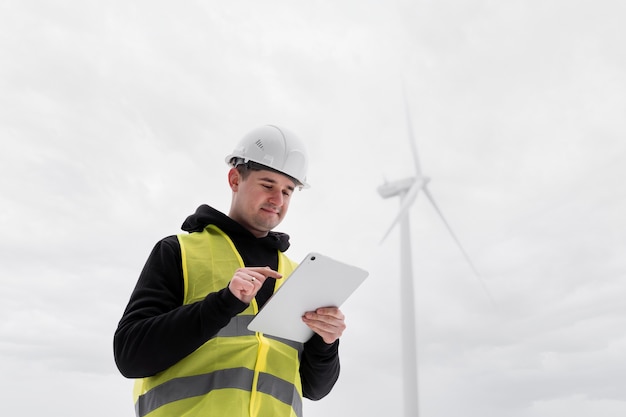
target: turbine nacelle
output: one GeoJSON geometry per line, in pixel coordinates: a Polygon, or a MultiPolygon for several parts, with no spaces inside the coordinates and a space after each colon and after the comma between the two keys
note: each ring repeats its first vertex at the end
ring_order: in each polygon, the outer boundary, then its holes
{"type": "Polygon", "coordinates": [[[385,181],[385,183],[379,186],[377,190],[380,196],[384,198],[390,198],[396,196],[405,194],[413,187],[415,183],[420,182],[419,188],[424,187],[430,181],[430,177],[422,177],[418,178],[414,177],[409,177],[411,178],[407,178],[390,182],[385,181]]]}

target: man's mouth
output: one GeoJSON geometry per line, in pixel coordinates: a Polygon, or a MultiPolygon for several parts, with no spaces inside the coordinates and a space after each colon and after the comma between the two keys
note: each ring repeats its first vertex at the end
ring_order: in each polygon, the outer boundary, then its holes
{"type": "Polygon", "coordinates": [[[280,210],[277,208],[273,207],[263,206],[261,209],[265,211],[269,212],[273,214],[279,215],[280,214],[280,210]]]}

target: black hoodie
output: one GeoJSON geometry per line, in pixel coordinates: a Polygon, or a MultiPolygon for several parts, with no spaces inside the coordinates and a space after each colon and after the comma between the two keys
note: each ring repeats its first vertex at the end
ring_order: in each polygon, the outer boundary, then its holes
{"type": "MultiPolygon", "coordinates": [[[[152,251],[140,275],[114,336],[114,354],[116,363],[121,373],[128,378],[140,378],[154,375],[170,367],[194,351],[211,338],[235,316],[248,306],[233,295],[228,288],[207,295],[204,300],[188,305],[183,305],[184,294],[180,246],[176,236],[169,236],[158,242],[152,251]]],[[[289,246],[289,236],[283,233],[271,232],[265,237],[257,238],[245,228],[224,214],[206,205],[202,205],[183,222],[182,229],[190,233],[203,230],[208,224],[213,224],[229,235],[241,255],[246,266],[268,266],[276,271],[278,262],[278,250],[285,252],[289,246]]],[[[304,346],[300,369],[304,397],[315,400],[322,398],[330,392],[339,375],[338,341],[328,346],[318,335],[314,335],[304,346]]],[[[257,302],[261,307],[273,292],[275,279],[267,279],[256,297],[257,302]]]]}

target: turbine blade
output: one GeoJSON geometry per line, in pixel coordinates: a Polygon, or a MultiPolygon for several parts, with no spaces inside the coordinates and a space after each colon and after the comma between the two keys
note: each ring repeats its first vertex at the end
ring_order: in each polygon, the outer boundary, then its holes
{"type": "Polygon", "coordinates": [[[400,220],[406,213],[416,198],[419,190],[423,188],[425,184],[425,181],[421,179],[416,179],[412,185],[407,192],[403,197],[401,205],[397,215],[396,216],[388,229],[381,240],[382,243],[387,237],[391,231],[400,220]]]}
{"type": "Polygon", "coordinates": [[[432,195],[426,186],[424,186],[423,190],[425,194],[440,217],[462,253],[475,275],[478,279],[484,291],[492,303],[496,305],[495,301],[487,287],[482,277],[478,271],[475,267],[469,256],[463,247],[460,241],[455,234],[443,215],[440,209],[436,203],[432,195]]]}
{"type": "Polygon", "coordinates": [[[417,176],[420,177],[422,176],[421,166],[419,160],[416,142],[413,129],[411,118],[411,114],[407,97],[406,90],[404,90],[404,99],[407,127],[409,139],[417,176]]]}

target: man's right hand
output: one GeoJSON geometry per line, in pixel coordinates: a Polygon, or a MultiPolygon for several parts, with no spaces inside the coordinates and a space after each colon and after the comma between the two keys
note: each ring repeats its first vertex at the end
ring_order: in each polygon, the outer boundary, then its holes
{"type": "Polygon", "coordinates": [[[232,294],[244,303],[249,304],[263,285],[263,284],[267,278],[273,278],[278,279],[282,278],[282,275],[268,267],[247,267],[243,268],[240,268],[236,271],[229,284],[228,287],[232,294]]]}

